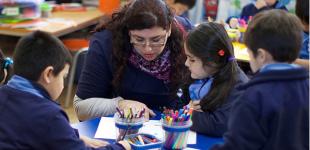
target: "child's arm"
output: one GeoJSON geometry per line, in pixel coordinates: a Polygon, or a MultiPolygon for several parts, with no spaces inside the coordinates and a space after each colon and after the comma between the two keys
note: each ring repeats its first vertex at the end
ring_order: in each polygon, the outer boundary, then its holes
{"type": "Polygon", "coordinates": [[[193,124],[191,128],[191,130],[211,136],[221,137],[226,130],[227,130],[227,126],[229,111],[231,104],[225,104],[225,105],[212,112],[202,112],[194,111],[192,117],[193,124]]]}
{"type": "Polygon", "coordinates": [[[105,146],[109,144],[108,142],[102,140],[92,139],[85,136],[82,136],[81,134],[80,138],[85,144],[86,146],[90,147],[97,148],[105,146]]]}
{"type": "Polygon", "coordinates": [[[43,144],[50,149],[61,150],[95,150],[95,149],[102,150],[124,150],[124,146],[121,144],[110,144],[103,147],[98,148],[94,148],[86,146],[82,140],[80,140],[79,136],[75,130],[71,127],[66,117],[65,112],[61,111],[57,111],[59,112],[51,113],[49,113],[54,115],[52,116],[46,116],[47,120],[47,121],[44,128],[46,132],[45,132],[41,135],[41,139],[44,139],[45,142],[43,144]]]}
{"type": "MultiPolygon", "coordinates": [[[[86,145],[87,146],[89,147],[99,149],[97,148],[103,149],[107,149],[102,147],[107,146],[110,144],[107,142],[102,140],[92,139],[85,136],[80,136],[80,138],[86,145]]],[[[131,148],[131,147],[127,141],[119,141],[118,143],[123,146],[126,150],[130,150],[131,148]]]]}
{"type": "MultiPolygon", "coordinates": [[[[194,111],[192,117],[193,125],[191,129],[200,133],[202,133],[210,136],[214,136],[221,137],[227,130],[227,126],[230,113],[231,115],[231,110],[233,105],[240,97],[243,93],[244,92],[243,90],[233,89],[230,94],[226,101],[227,102],[213,111],[208,111],[202,112],[194,111]]],[[[236,86],[241,84],[244,82],[240,80],[236,86]]],[[[243,79],[241,80],[245,80],[247,79],[243,79]]]]}

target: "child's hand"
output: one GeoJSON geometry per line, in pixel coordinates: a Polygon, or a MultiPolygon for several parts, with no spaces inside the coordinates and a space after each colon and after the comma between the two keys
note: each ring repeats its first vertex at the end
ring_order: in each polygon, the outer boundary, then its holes
{"type": "Polygon", "coordinates": [[[255,7],[258,9],[260,9],[268,5],[267,4],[265,1],[266,0],[257,0],[255,3],[255,7]]]}
{"type": "Polygon", "coordinates": [[[131,148],[130,144],[126,141],[119,141],[118,143],[122,145],[126,150],[131,150],[131,148]]]}
{"type": "Polygon", "coordinates": [[[189,104],[191,109],[192,107],[194,111],[203,112],[200,105],[200,100],[191,100],[189,104]]]}
{"type": "Polygon", "coordinates": [[[85,136],[80,136],[80,139],[84,142],[86,146],[94,148],[97,148],[105,146],[109,144],[108,142],[102,140],[92,139],[85,136]]]}

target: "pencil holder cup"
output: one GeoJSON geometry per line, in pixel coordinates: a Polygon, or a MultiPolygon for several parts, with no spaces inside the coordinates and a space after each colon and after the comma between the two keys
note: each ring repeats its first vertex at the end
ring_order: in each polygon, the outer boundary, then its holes
{"type": "Polygon", "coordinates": [[[163,148],[167,150],[174,150],[183,149],[187,147],[187,141],[190,129],[191,125],[192,127],[192,122],[193,121],[189,120],[185,122],[177,122],[169,124],[162,122],[162,127],[165,133],[164,143],[163,144],[163,148]]]}
{"type": "Polygon", "coordinates": [[[121,118],[117,113],[114,115],[116,130],[116,141],[119,141],[124,139],[126,135],[135,134],[136,134],[140,131],[139,130],[143,125],[144,119],[143,117],[139,118],[121,118]]]}
{"type": "Polygon", "coordinates": [[[147,150],[152,149],[152,150],[156,149],[160,149],[162,145],[162,141],[154,136],[153,135],[140,133],[141,134],[135,134],[127,135],[125,138],[125,140],[129,142],[131,146],[132,150],[147,150]]]}

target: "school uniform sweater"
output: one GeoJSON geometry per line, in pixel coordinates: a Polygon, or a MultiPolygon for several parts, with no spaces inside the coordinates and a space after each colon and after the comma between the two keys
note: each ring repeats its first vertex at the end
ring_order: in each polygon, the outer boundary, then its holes
{"type": "MultiPolygon", "coordinates": [[[[85,146],[84,142],[80,140],[77,131],[70,126],[67,115],[66,114],[57,103],[51,100],[48,93],[39,85],[16,75],[12,77],[7,86],[6,84],[0,88],[0,150],[15,150],[17,149],[30,150],[89,150],[95,148],[89,148],[85,146]]],[[[98,148],[98,150],[121,150],[124,148],[118,144],[116,145],[110,145],[106,147],[98,148]]]]}
{"type": "MultiPolygon", "coordinates": [[[[223,136],[224,132],[228,131],[227,130],[228,119],[233,103],[239,96],[243,92],[234,88],[233,88],[230,93],[225,103],[214,111],[206,112],[200,112],[194,111],[192,116],[192,120],[193,124],[191,128],[191,130],[195,131],[199,133],[205,134],[209,136],[214,136],[218,137],[223,136]]],[[[244,83],[248,82],[248,78],[247,77],[242,70],[238,67],[237,81],[234,87],[236,87],[244,83]]]]}
{"type": "Polygon", "coordinates": [[[255,75],[253,79],[243,86],[240,87],[241,90],[245,90],[243,95],[237,100],[232,109],[230,119],[228,125],[228,130],[224,135],[224,139],[225,143],[222,145],[215,145],[212,150],[309,150],[309,74],[305,69],[298,67],[300,68],[294,68],[282,70],[266,70],[255,75]]]}
{"type": "MultiPolygon", "coordinates": [[[[129,63],[124,71],[122,79],[120,85],[120,90],[117,94],[112,86],[111,82],[114,76],[113,72],[114,72],[112,61],[112,33],[107,30],[103,30],[103,31],[95,33],[91,40],[90,47],[87,56],[86,60],[78,86],[76,95],[83,100],[91,98],[114,98],[119,96],[125,99],[131,100],[135,100],[141,102],[145,104],[150,108],[155,110],[159,110],[162,106],[173,107],[177,101],[175,99],[171,99],[169,84],[164,83],[164,80],[161,80],[137,68],[129,63]]],[[[190,30],[192,26],[189,21],[181,17],[176,17],[178,23],[183,26],[185,31],[190,30]]],[[[89,108],[88,113],[97,110],[97,109],[93,107],[99,106],[98,104],[89,108]]],[[[125,49],[131,49],[132,47],[129,42],[125,49]]],[[[88,103],[95,103],[95,101],[89,101],[88,99],[88,103]]],[[[116,105],[112,108],[115,109],[116,105]]],[[[104,99],[100,101],[105,101],[104,99]]],[[[97,114],[98,112],[94,113],[97,114]]]]}
{"type": "Polygon", "coordinates": [[[254,15],[264,10],[275,9],[281,9],[287,11],[288,11],[286,7],[282,5],[280,5],[278,1],[273,5],[271,6],[266,6],[259,9],[256,8],[254,3],[251,3],[243,7],[241,14],[241,17],[240,18],[245,20],[248,21],[250,16],[254,17],[254,15]]]}

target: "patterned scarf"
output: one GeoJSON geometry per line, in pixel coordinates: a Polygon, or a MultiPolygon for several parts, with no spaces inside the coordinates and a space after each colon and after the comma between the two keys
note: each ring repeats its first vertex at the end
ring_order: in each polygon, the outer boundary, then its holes
{"type": "Polygon", "coordinates": [[[166,48],[165,48],[160,56],[154,60],[150,61],[145,60],[141,55],[136,52],[136,50],[131,51],[131,53],[129,59],[129,63],[133,65],[135,67],[145,72],[158,79],[163,80],[165,84],[169,83],[170,81],[169,77],[170,75],[170,68],[171,66],[169,58],[170,54],[170,50],[166,48]]]}

